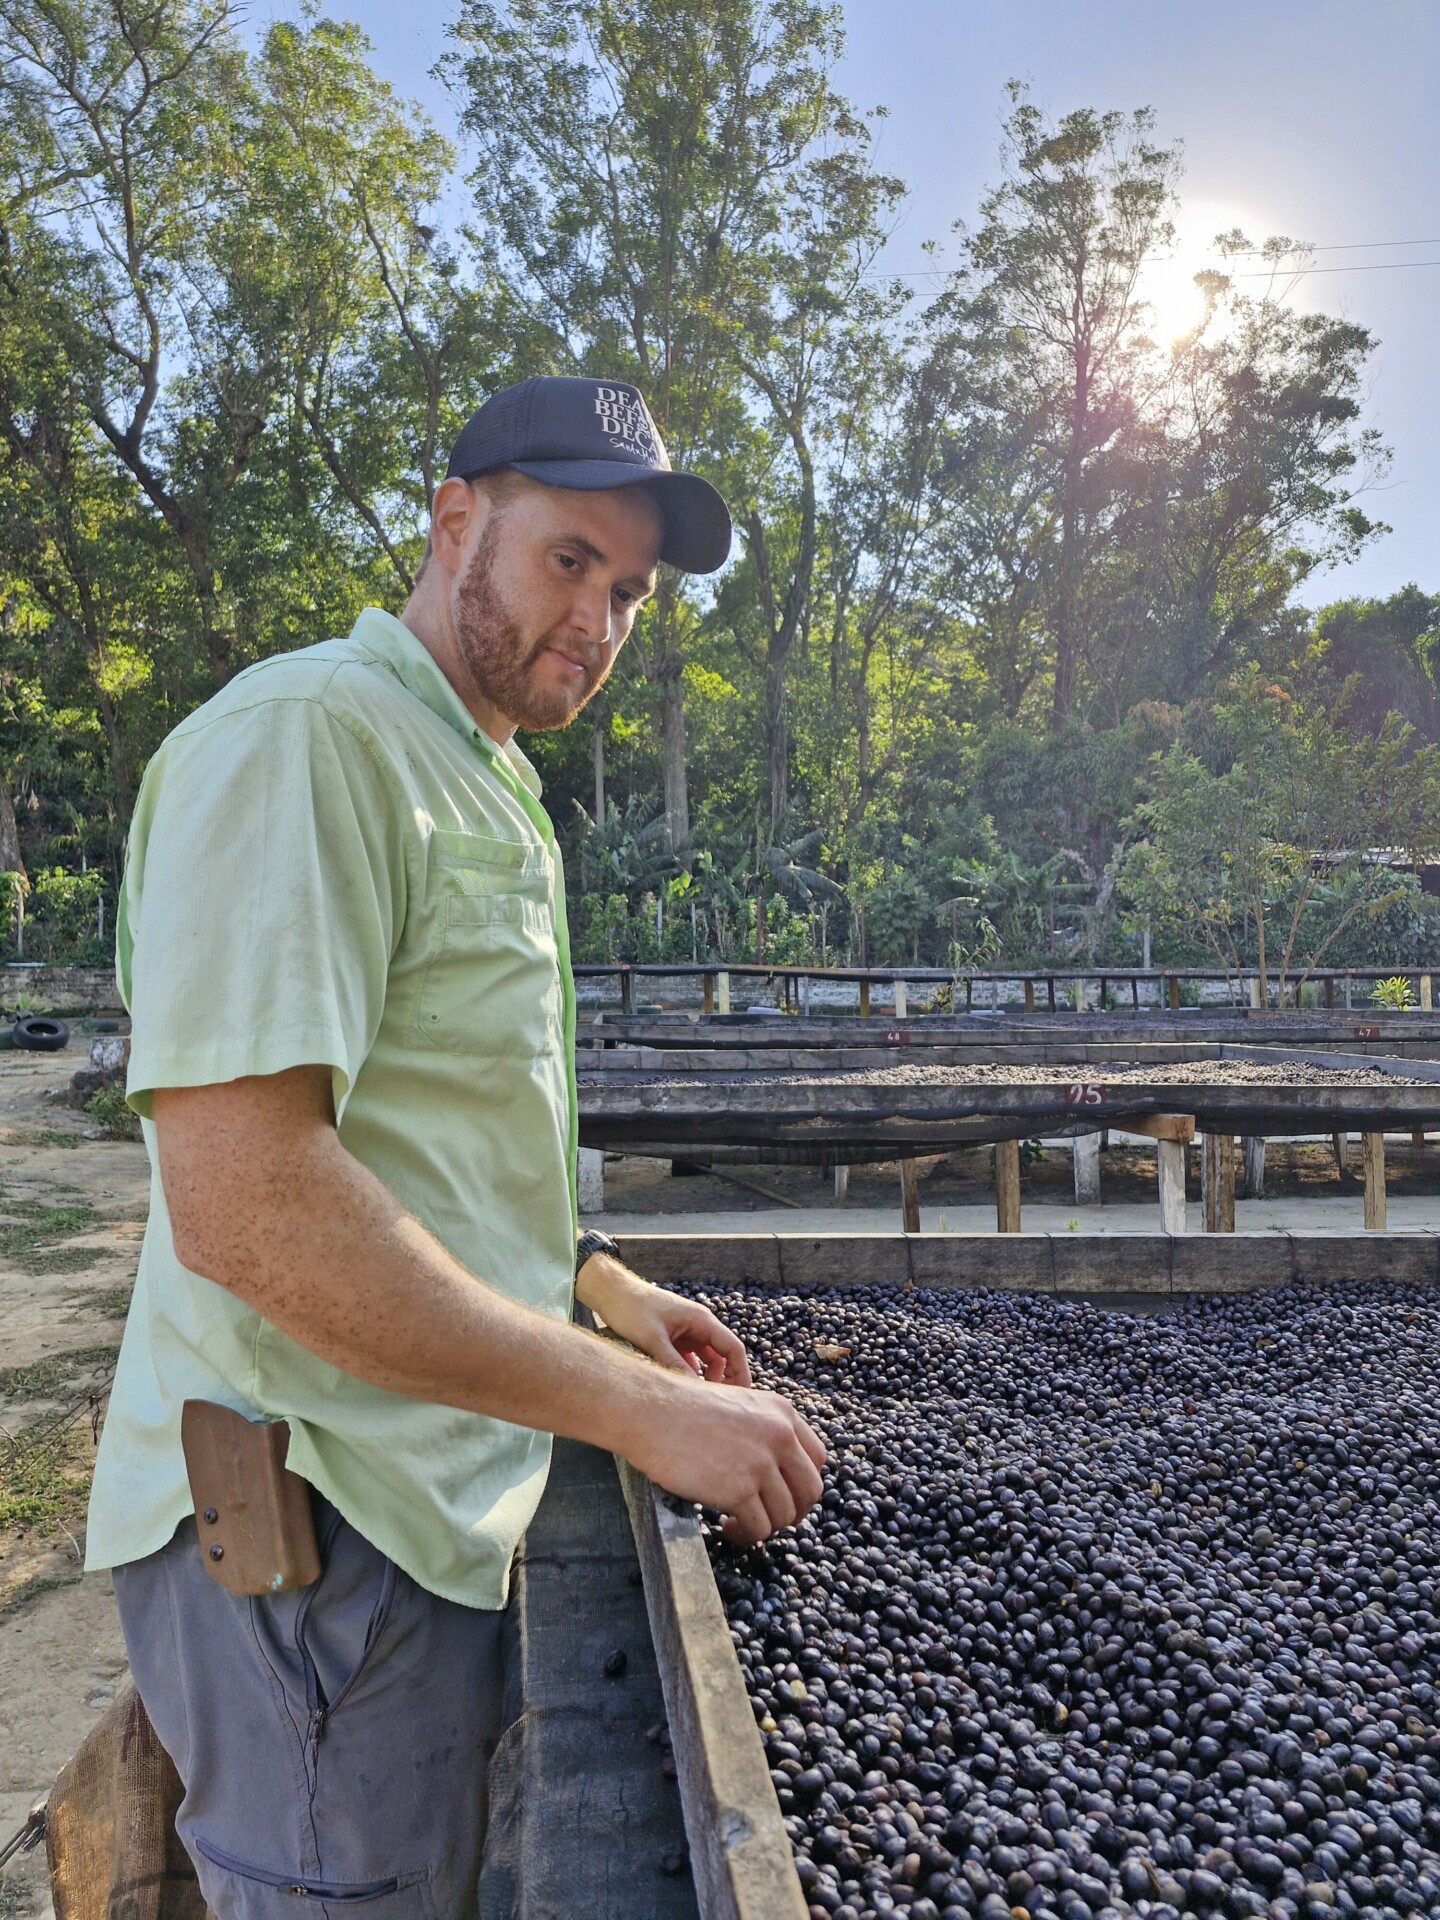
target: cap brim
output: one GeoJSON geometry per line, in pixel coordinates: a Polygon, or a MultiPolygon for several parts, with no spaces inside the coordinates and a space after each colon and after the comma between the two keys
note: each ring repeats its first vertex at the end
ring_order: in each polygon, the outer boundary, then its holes
{"type": "Polygon", "coordinates": [[[584,491],[612,490],[627,486],[644,486],[656,496],[664,517],[664,534],[660,558],[669,565],[694,574],[708,574],[722,567],[729,555],[732,539],[732,516],[717,489],[697,476],[635,465],[616,460],[584,460],[516,461],[513,469],[545,485],[584,491]]]}

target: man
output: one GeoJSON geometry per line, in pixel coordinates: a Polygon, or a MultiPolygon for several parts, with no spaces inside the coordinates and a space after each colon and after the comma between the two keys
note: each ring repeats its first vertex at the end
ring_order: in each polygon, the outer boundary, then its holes
{"type": "Polygon", "coordinates": [[[467,422],[435,499],[426,558],[401,619],[367,609],[349,638],[254,666],[175,731],[151,765],[136,810],[118,934],[119,976],[134,1021],[128,1097],[142,1116],[154,1171],[150,1221],[94,1482],[88,1564],[110,1568],[140,1696],[186,1787],[178,1825],[216,1920],[363,1905],[372,1920],[475,1912],[487,1762],[500,1728],[500,1626],[512,1553],[542,1494],[553,1433],[613,1449],[672,1491],[723,1510],[732,1539],[751,1542],[795,1521],[819,1496],[823,1447],[785,1398],[752,1390],[742,1344],[706,1309],[653,1287],[583,1241],[576,1271],[574,1017],[559,856],[515,729],[563,727],[603,682],[662,561],[703,573],[723,563],[731,532],[723,501],[701,480],[672,472],[640,394],[622,383],[539,378],[495,396],[467,422]],[[289,1424],[288,1465],[310,1485],[323,1573],[304,1591],[236,1599],[206,1576],[179,1438],[185,1399],[289,1424]],[[638,1350],[637,1356],[570,1323],[573,1293],[638,1350]]]}

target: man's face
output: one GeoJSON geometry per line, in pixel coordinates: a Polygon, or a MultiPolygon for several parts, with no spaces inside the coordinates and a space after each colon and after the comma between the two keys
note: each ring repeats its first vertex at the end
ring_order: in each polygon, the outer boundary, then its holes
{"type": "Polygon", "coordinates": [[[662,531],[660,510],[651,495],[636,486],[605,492],[584,492],[526,483],[491,506],[468,560],[451,585],[451,614],[456,646],[476,691],[515,727],[533,731],[563,728],[604,682],[645,598],[653,591],[662,531]]]}

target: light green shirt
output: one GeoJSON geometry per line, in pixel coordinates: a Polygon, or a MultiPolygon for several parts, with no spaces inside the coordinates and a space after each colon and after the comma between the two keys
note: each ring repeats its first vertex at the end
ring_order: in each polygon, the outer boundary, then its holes
{"type": "Polygon", "coordinates": [[[396,618],[370,608],[347,638],[267,661],[244,673],[170,735],[147,772],[133,820],[117,937],[119,985],[134,1022],[128,1096],[142,1118],[152,1166],[150,1218],[93,1483],[87,1565],[119,1565],[161,1548],[191,1507],[179,1437],[181,1402],[198,1397],[291,1423],[289,1462],[383,1552],[432,1593],[484,1609],[504,1605],[512,1553],[540,1499],[551,1453],[548,1435],[367,1386],[309,1353],[228,1292],[177,1262],[155,1161],[151,1089],[217,1083],[319,1062],[331,1067],[340,1141],[473,1273],[511,1297],[562,1321],[572,1312],[575,1229],[574,1009],[560,861],[530,762],[482,734],[428,653],[396,618]]]}

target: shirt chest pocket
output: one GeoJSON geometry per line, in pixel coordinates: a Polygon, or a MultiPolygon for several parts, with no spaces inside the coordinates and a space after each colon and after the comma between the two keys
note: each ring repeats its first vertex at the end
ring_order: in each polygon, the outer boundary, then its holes
{"type": "Polygon", "coordinates": [[[476,1056],[532,1058],[554,1052],[562,1041],[562,1003],[551,897],[552,866],[545,848],[492,836],[444,830],[433,835],[427,896],[431,946],[420,995],[417,1024],[425,1041],[441,1050],[476,1056]]]}

